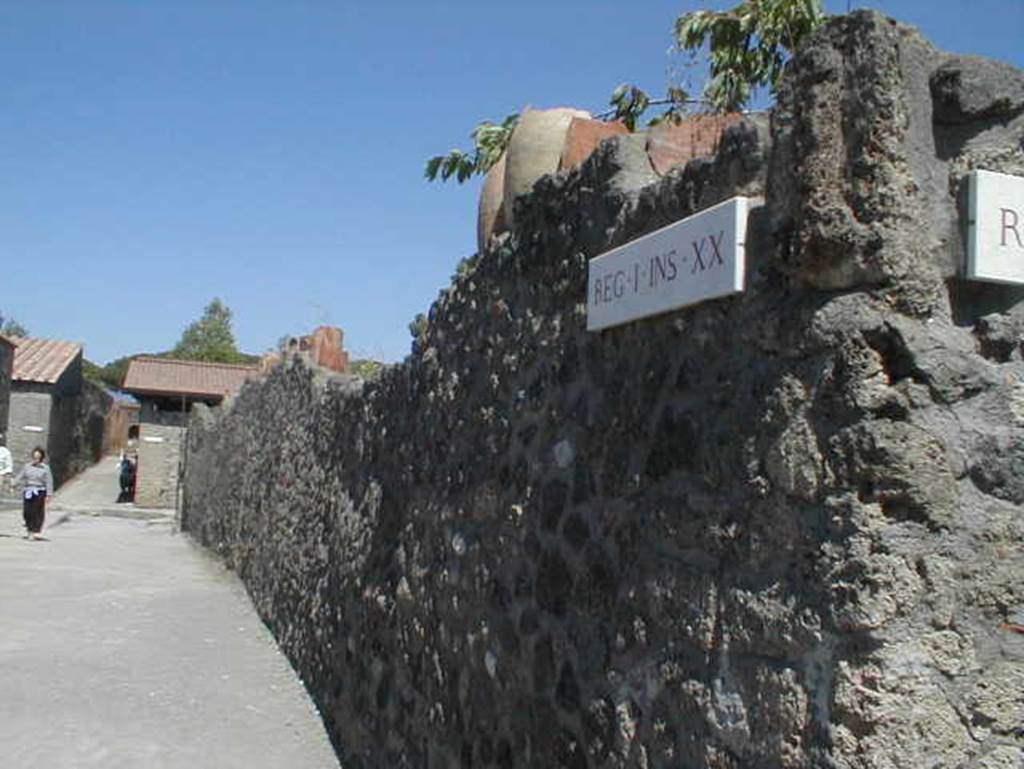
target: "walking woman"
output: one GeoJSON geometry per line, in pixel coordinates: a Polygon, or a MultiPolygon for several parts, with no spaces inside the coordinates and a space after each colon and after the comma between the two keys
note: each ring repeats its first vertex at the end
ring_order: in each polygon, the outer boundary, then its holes
{"type": "Polygon", "coordinates": [[[14,479],[15,484],[21,484],[23,491],[23,516],[27,532],[26,539],[40,540],[48,497],[53,495],[53,478],[49,465],[45,462],[46,452],[40,446],[32,450],[32,461],[24,466],[14,479]]]}

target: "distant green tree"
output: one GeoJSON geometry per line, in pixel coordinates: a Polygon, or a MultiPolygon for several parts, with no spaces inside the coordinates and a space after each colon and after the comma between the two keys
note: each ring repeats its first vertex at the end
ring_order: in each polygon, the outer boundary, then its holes
{"type": "Polygon", "coordinates": [[[83,359],[82,363],[83,367],[83,374],[84,378],[97,384],[105,385],[103,378],[103,367],[87,359],[83,359]]]}
{"type": "Polygon", "coordinates": [[[29,332],[22,324],[11,318],[6,318],[0,313],[0,335],[11,337],[25,337],[29,336],[29,332]]]}
{"type": "MultiPolygon", "coordinates": [[[[140,355],[132,355],[122,357],[110,362],[91,375],[88,366],[86,371],[85,376],[113,390],[120,390],[123,384],[124,378],[131,360],[140,355]]],[[[156,356],[167,356],[167,353],[163,353],[156,356]]]]}
{"type": "Polygon", "coordinates": [[[387,367],[387,364],[378,361],[367,359],[358,359],[350,362],[348,372],[369,381],[379,378],[387,367]]]}
{"type": "Polygon", "coordinates": [[[201,318],[188,326],[183,333],[181,338],[171,353],[172,357],[188,360],[223,363],[244,363],[251,359],[238,351],[232,329],[232,311],[218,298],[214,298],[206,307],[201,318]]]}

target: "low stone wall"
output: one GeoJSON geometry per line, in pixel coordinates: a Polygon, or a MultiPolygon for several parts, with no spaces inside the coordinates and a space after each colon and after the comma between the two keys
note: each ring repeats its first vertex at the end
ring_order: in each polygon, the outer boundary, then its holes
{"type": "Polygon", "coordinates": [[[11,394],[14,347],[5,337],[0,337],[0,433],[6,433],[7,429],[11,394]]]}
{"type": "Polygon", "coordinates": [[[60,423],[59,435],[62,449],[55,453],[59,459],[59,465],[53,469],[62,484],[99,461],[104,453],[104,444],[107,425],[107,417],[113,407],[113,398],[100,386],[85,379],[77,395],[60,399],[55,402],[55,421],[60,423]]]}
{"type": "Polygon", "coordinates": [[[103,454],[106,418],[112,407],[113,399],[103,388],[89,381],[82,381],[78,371],[72,371],[56,385],[36,383],[18,383],[11,394],[7,436],[7,442],[17,468],[28,461],[33,449],[38,446],[46,450],[56,486],[60,486],[99,460],[103,454]]]}
{"type": "Polygon", "coordinates": [[[678,169],[654,185],[631,165],[635,142],[613,138],[571,174],[543,179],[518,205],[515,229],[473,260],[433,307],[409,359],[372,383],[324,375],[293,361],[245,388],[229,408],[195,413],[189,432],[183,527],[239,571],[260,613],[315,697],[345,767],[898,767],[1017,766],[1024,743],[1020,717],[1024,687],[1024,599],[1024,426],[1024,292],[958,280],[963,177],[974,166],[1024,175],[1024,75],[1005,66],[939,54],[913,31],[866,11],[832,21],[796,56],[770,127],[748,121],[727,130],[717,157],[678,169]],[[588,257],[737,194],[766,196],[751,220],[749,287],[746,293],[595,334],[584,331],[588,257]]]}
{"type": "Polygon", "coordinates": [[[145,422],[140,425],[135,503],[141,506],[155,508],[175,508],[178,503],[179,490],[178,486],[182,460],[182,448],[187,428],[171,425],[167,425],[145,422]]]}
{"type": "Polygon", "coordinates": [[[44,392],[27,391],[20,389],[11,393],[8,422],[6,432],[6,444],[12,455],[15,473],[28,461],[34,448],[38,446],[47,449],[50,426],[51,406],[51,396],[44,392]]]}

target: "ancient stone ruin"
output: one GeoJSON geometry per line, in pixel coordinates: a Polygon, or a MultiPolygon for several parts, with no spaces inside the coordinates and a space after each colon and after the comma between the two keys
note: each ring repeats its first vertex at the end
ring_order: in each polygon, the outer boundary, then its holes
{"type": "Polygon", "coordinates": [[[651,179],[626,137],[612,137],[577,169],[544,178],[515,204],[514,221],[438,299],[409,359],[370,384],[292,361],[244,389],[230,408],[194,414],[190,434],[182,526],[239,572],[263,618],[312,692],[345,768],[591,767],[837,768],[1020,767],[1024,737],[1024,290],[963,280],[965,178],[975,168],[1024,176],[1024,73],[994,62],[938,52],[915,31],[869,11],[830,20],[795,57],[771,117],[746,120],[728,129],[717,153],[651,179]],[[598,333],[585,331],[588,258],[738,194],[765,199],[750,217],[746,292],[598,333]]]}
{"type": "Polygon", "coordinates": [[[259,367],[261,374],[270,373],[274,367],[280,365],[286,358],[298,356],[309,365],[330,370],[337,373],[346,373],[349,367],[350,357],[343,344],[344,334],[341,328],[321,325],[317,327],[311,334],[297,337],[287,337],[283,339],[279,350],[265,354],[260,360],[259,367]]]}
{"type": "Polygon", "coordinates": [[[677,124],[669,122],[631,134],[623,123],[601,121],[580,110],[565,107],[546,110],[526,109],[520,119],[506,151],[487,174],[482,187],[478,209],[477,238],[479,251],[487,250],[491,237],[507,232],[515,224],[515,202],[520,195],[528,193],[542,176],[575,169],[590,156],[602,141],[613,136],[622,136],[620,150],[634,156],[629,164],[632,171],[640,176],[630,184],[638,187],[664,176],[672,167],[698,157],[707,157],[717,151],[725,129],[740,122],[744,116],[739,113],[693,115],[677,124]]]}

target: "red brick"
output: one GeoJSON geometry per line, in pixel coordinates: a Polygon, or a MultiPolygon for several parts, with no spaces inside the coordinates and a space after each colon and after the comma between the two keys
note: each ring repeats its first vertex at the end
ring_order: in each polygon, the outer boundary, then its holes
{"type": "Polygon", "coordinates": [[[663,124],[651,129],[648,136],[647,150],[654,170],[660,175],[664,175],[674,166],[685,163],[695,158],[712,155],[717,149],[722,134],[728,127],[741,121],[744,117],[739,112],[719,115],[696,115],[677,125],[663,124]]]}
{"type": "Polygon", "coordinates": [[[313,362],[320,366],[334,371],[343,373],[347,370],[349,359],[348,353],[343,350],[343,331],[338,327],[320,326],[314,330],[313,334],[300,340],[300,350],[308,351],[313,362]]]}
{"type": "Polygon", "coordinates": [[[598,120],[575,117],[570,123],[566,135],[559,166],[561,170],[576,167],[588,158],[602,141],[613,136],[629,133],[627,127],[620,122],[607,122],[598,120]]]}

